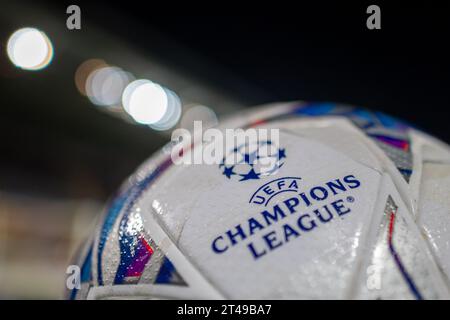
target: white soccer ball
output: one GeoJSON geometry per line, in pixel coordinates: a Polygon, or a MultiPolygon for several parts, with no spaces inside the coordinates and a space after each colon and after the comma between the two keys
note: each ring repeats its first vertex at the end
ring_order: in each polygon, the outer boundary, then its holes
{"type": "MultiPolygon", "coordinates": [[[[126,182],[108,205],[95,232],[82,250],[77,263],[81,268],[81,287],[68,291],[71,299],[159,299],[163,298],[218,299],[449,299],[450,256],[450,149],[448,145],[391,117],[364,109],[334,104],[287,103],[270,105],[240,114],[221,124],[220,129],[235,128],[279,129],[279,142],[265,153],[259,151],[260,143],[252,146],[255,158],[272,158],[276,155],[274,170],[256,169],[244,159],[236,168],[226,164],[173,164],[170,147],[164,148],[141,166],[126,182]]],[[[246,154],[236,150],[226,150],[226,154],[237,152],[243,160],[246,154]]]]}

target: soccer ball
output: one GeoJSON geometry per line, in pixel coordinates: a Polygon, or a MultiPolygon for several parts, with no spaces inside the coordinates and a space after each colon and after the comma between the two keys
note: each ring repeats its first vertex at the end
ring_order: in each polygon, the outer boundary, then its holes
{"type": "Polygon", "coordinates": [[[81,267],[80,286],[67,291],[71,299],[223,299],[449,299],[450,254],[450,148],[444,143],[390,116],[360,108],[335,104],[284,103],[255,108],[223,122],[219,129],[235,128],[278,129],[278,142],[268,139],[246,142],[244,152],[241,146],[225,151],[224,159],[233,154],[239,160],[235,165],[224,162],[216,164],[174,164],[171,152],[175,146],[171,143],[143,164],[125,183],[108,205],[93,235],[82,249],[76,263],[81,267]],[[272,159],[272,165],[263,169],[255,165],[251,159],[272,159]]]}

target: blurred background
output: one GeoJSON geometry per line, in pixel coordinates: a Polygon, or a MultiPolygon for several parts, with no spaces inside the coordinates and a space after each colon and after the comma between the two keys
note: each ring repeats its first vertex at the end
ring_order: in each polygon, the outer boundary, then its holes
{"type": "Polygon", "coordinates": [[[389,5],[381,3],[382,30],[366,29],[366,7],[372,3],[346,4],[319,3],[315,6],[297,3],[295,7],[230,4],[216,4],[211,8],[128,0],[124,2],[94,1],[2,1],[0,8],[0,298],[60,298],[65,280],[65,269],[71,255],[89,232],[103,205],[128,175],[144,160],[170,140],[170,132],[177,127],[191,128],[193,120],[202,120],[213,125],[228,115],[258,104],[289,100],[329,101],[353,104],[383,111],[404,119],[445,141],[450,142],[449,118],[450,53],[448,48],[450,26],[447,5],[389,5]],[[66,11],[70,4],[77,4],[81,10],[81,29],[69,30],[66,25],[69,15],[66,11]],[[152,113],[141,107],[151,101],[152,113]]]}

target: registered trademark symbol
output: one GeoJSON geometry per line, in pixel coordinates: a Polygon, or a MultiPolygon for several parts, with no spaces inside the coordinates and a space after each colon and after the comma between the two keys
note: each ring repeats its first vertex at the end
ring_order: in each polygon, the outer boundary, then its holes
{"type": "Polygon", "coordinates": [[[347,202],[352,203],[355,201],[354,197],[350,196],[349,196],[346,198],[347,202]]]}

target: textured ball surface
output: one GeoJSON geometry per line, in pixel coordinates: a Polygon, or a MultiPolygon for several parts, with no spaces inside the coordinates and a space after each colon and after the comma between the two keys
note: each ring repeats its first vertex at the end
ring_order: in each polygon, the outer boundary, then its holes
{"type": "Polygon", "coordinates": [[[450,149],[446,144],[389,116],[360,108],[331,104],[288,103],[272,105],[250,110],[224,122],[220,128],[279,128],[279,142],[263,152],[260,146],[273,143],[269,140],[254,141],[249,152],[238,149],[225,151],[240,158],[237,165],[221,164],[174,165],[170,155],[170,147],[166,147],[143,164],[124,184],[107,206],[95,232],[82,250],[76,263],[81,266],[81,288],[67,292],[71,299],[158,298],[306,299],[426,299],[449,298],[450,255],[450,149]],[[271,168],[262,168],[252,164],[251,157],[275,159],[271,168]]]}

